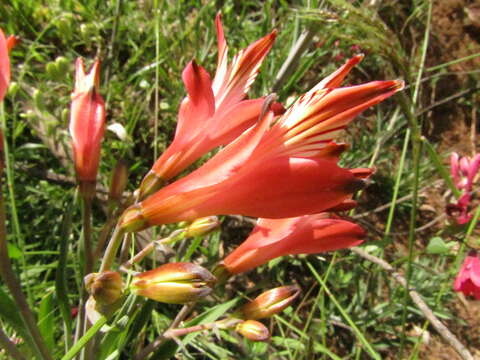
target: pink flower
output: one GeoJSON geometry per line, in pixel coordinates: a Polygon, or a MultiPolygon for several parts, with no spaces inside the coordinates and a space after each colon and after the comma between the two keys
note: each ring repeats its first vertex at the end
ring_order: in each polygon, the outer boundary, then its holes
{"type": "Polygon", "coordinates": [[[359,245],[363,240],[365,232],[361,227],[353,223],[336,218],[330,218],[327,213],[316,214],[284,219],[259,219],[256,226],[248,238],[243,243],[224,259],[223,264],[230,274],[236,274],[253,269],[273,259],[281,256],[299,254],[314,254],[328,251],[332,251],[359,245]]]}
{"type": "Polygon", "coordinates": [[[164,181],[171,179],[204,154],[219,146],[226,145],[255,123],[258,119],[264,99],[244,100],[249,89],[257,76],[261,63],[271,48],[276,36],[275,30],[238,53],[229,65],[227,58],[228,49],[221,22],[220,15],[217,15],[216,22],[218,45],[218,61],[216,74],[212,82],[206,70],[192,61],[188,64],[183,72],[182,76],[188,95],[183,101],[180,107],[177,126],[174,140],[164,153],[157,160],[143,181],[140,189],[142,198],[158,189],[164,181]]]}
{"type": "Polygon", "coordinates": [[[476,300],[480,300],[480,259],[476,251],[470,251],[465,259],[455,280],[454,286],[454,290],[458,292],[463,292],[467,296],[473,296],[476,300]]]}
{"type": "Polygon", "coordinates": [[[454,181],[455,186],[462,192],[462,194],[456,203],[448,204],[446,210],[448,215],[455,217],[458,224],[462,225],[467,223],[471,220],[472,216],[469,212],[470,208],[470,204],[472,197],[473,184],[480,169],[480,154],[475,155],[473,158],[467,157],[459,157],[458,153],[453,152],[450,159],[451,165],[451,175],[454,181]]]}
{"type": "MultiPolygon", "coordinates": [[[[154,225],[189,220],[212,215],[225,214],[237,214],[267,218],[283,218],[318,213],[339,205],[350,198],[351,194],[363,186],[362,179],[372,174],[370,169],[344,169],[337,166],[338,156],[345,148],[345,144],[337,144],[332,141],[356,115],[392,95],[403,88],[403,81],[375,81],[363,85],[341,88],[324,88],[323,82],[297,100],[288,111],[273,124],[274,114],[266,108],[259,122],[194,172],[160,190],[140,203],[127,209],[121,221],[123,228],[128,231],[134,231],[154,225]]],[[[328,78],[327,83],[336,84],[335,78],[328,78]]]]}
{"type": "Polygon", "coordinates": [[[98,92],[100,64],[97,59],[88,73],[85,73],[84,63],[82,59],[78,58],[75,65],[76,69],[75,86],[72,98],[69,130],[72,138],[73,153],[75,166],[78,180],[82,183],[95,183],[100,159],[101,142],[103,138],[105,125],[105,105],[103,99],[98,92]]]}
{"type": "Polygon", "coordinates": [[[465,156],[460,158],[457,153],[453,152],[451,156],[451,174],[453,179],[456,186],[459,190],[464,190],[470,192],[472,188],[475,178],[478,173],[480,169],[480,154],[476,154],[475,156],[471,158],[465,156]]]}

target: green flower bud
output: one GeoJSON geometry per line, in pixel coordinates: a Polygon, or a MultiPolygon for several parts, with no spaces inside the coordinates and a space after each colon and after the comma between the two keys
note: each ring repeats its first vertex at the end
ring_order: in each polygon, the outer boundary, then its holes
{"type": "Polygon", "coordinates": [[[86,289],[92,296],[98,304],[104,304],[109,305],[114,303],[122,297],[123,293],[123,282],[121,277],[119,273],[111,271],[100,273],[92,273],[86,276],[84,280],[86,289]]]}
{"type": "Polygon", "coordinates": [[[221,224],[216,216],[210,216],[206,217],[197,219],[185,228],[185,237],[192,237],[205,235],[217,228],[221,224]]]}
{"type": "Polygon", "coordinates": [[[211,293],[212,287],[217,279],[208,271],[202,267],[191,263],[180,263],[171,263],[163,265],[153,270],[145,272],[135,275],[131,284],[131,290],[138,295],[146,297],[160,302],[178,304],[182,304],[194,301],[211,293]]]}
{"type": "Polygon", "coordinates": [[[263,293],[239,309],[238,313],[241,318],[248,319],[261,319],[270,317],[282,311],[291,304],[296,297],[300,294],[300,288],[296,285],[289,286],[285,286],[274,288],[263,293]]]}
{"type": "Polygon", "coordinates": [[[270,333],[267,327],[261,323],[257,321],[253,320],[248,320],[240,323],[236,326],[235,331],[239,333],[248,339],[252,341],[267,341],[270,337],[270,333]]]}

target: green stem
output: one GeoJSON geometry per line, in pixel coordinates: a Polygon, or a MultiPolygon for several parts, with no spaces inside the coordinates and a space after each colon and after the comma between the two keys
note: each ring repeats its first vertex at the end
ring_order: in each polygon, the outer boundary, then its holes
{"type": "Polygon", "coordinates": [[[413,268],[412,264],[413,260],[413,249],[415,238],[415,234],[417,211],[420,163],[422,148],[421,130],[415,115],[415,107],[418,101],[420,90],[421,80],[424,70],[428,47],[430,32],[432,9],[432,2],[429,2],[429,6],[427,12],[427,21],[423,43],[421,57],[415,85],[415,89],[411,101],[408,101],[406,95],[403,95],[405,112],[412,132],[412,149],[414,181],[412,192],[412,205],[409,228],[408,245],[408,258],[406,276],[406,289],[403,300],[402,323],[401,343],[398,358],[402,359],[406,338],[406,321],[408,308],[407,306],[409,295],[410,282],[413,268]]]}
{"type": "Polygon", "coordinates": [[[89,341],[107,322],[107,317],[102,316],[76,343],[62,358],[61,360],[70,360],[76,356],[85,346],[89,341]]]}
{"type": "Polygon", "coordinates": [[[91,224],[92,220],[92,215],[91,211],[92,207],[92,199],[86,196],[82,200],[82,214],[83,230],[84,252],[84,277],[93,271],[93,266],[94,256],[92,246],[92,228],[91,224]]]}
{"type": "Polygon", "coordinates": [[[101,266],[99,271],[104,272],[110,270],[115,258],[115,256],[122,241],[123,237],[125,233],[123,229],[117,224],[114,231],[111,239],[110,240],[104,255],[101,266]]]}

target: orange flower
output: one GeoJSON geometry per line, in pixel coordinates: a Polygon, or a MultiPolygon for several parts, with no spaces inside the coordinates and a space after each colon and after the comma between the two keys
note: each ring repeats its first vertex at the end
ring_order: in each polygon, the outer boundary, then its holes
{"type": "Polygon", "coordinates": [[[105,125],[105,105],[103,99],[98,92],[99,84],[99,78],[100,64],[97,59],[88,73],[85,73],[84,63],[82,59],[78,58],[75,65],[76,69],[75,86],[72,98],[69,130],[72,138],[73,153],[78,182],[83,183],[95,183],[100,159],[101,142],[103,138],[105,125]]]}
{"type": "Polygon", "coordinates": [[[218,61],[217,70],[213,83],[205,69],[192,61],[188,64],[183,72],[182,76],[188,95],[181,104],[178,116],[178,122],[174,139],[172,143],[155,163],[143,181],[140,188],[141,199],[158,189],[163,182],[172,178],[200,157],[214,148],[219,146],[226,145],[255,123],[258,118],[263,103],[263,99],[244,100],[251,85],[257,76],[261,63],[271,48],[276,36],[276,30],[237,53],[230,65],[227,59],[228,48],[225,39],[219,14],[216,21],[218,44],[218,61]]]}
{"type": "Polygon", "coordinates": [[[338,218],[330,218],[326,212],[321,214],[309,215],[299,217],[282,219],[259,219],[256,226],[248,238],[241,245],[225,258],[222,264],[231,275],[247,271],[266,263],[270,260],[281,256],[299,254],[313,254],[346,248],[360,244],[366,232],[358,225],[338,218]]]}
{"type": "Polygon", "coordinates": [[[318,213],[339,205],[350,198],[351,194],[363,186],[362,179],[372,174],[370,169],[344,169],[337,165],[338,156],[346,147],[342,144],[337,144],[332,141],[357,114],[387,98],[403,88],[403,81],[375,81],[361,85],[341,88],[324,88],[323,82],[299,99],[273,124],[274,116],[272,111],[265,110],[259,122],[222,150],[197,170],[160,190],[140,203],[127,209],[121,222],[125,231],[135,231],[154,225],[194,219],[211,215],[236,214],[267,218],[283,218],[318,213]]]}

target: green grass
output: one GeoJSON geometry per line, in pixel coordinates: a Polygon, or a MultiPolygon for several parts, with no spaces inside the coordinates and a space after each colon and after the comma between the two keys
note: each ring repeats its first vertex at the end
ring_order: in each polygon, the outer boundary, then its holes
{"type": "MultiPolygon", "coordinates": [[[[108,123],[121,123],[129,136],[125,142],[108,130],[103,144],[99,183],[108,188],[110,173],[119,158],[129,162],[129,191],[134,191],[156,157],[167,147],[174,134],[178,107],[185,94],[180,73],[193,57],[213,75],[216,63],[215,14],[220,10],[231,55],[275,28],[279,30],[277,40],[250,93],[251,98],[270,93],[276,76],[301,31],[309,27],[316,35],[290,76],[277,92],[282,103],[300,95],[344,62],[336,55],[351,56],[351,45],[358,45],[368,56],[348,78],[347,84],[379,79],[404,78],[408,89],[360,116],[343,136],[352,147],[342,158],[342,165],[350,167],[376,166],[371,186],[358,197],[360,205],[352,217],[410,194],[414,198],[360,219],[370,234],[364,248],[406,274],[410,285],[418,291],[437,316],[454,329],[462,329],[459,339],[469,346],[461,320],[455,312],[452,280],[464,250],[436,255],[426,253],[427,241],[436,235],[448,242],[466,238],[466,230],[441,223],[423,232],[414,231],[432,219],[422,207],[428,200],[417,194],[437,180],[448,177],[447,152],[439,152],[435,143],[423,146],[420,137],[423,124],[431,120],[429,113],[414,116],[432,103],[429,98],[435,81],[449,65],[469,59],[457,59],[444,64],[428,58],[431,33],[428,1],[414,1],[409,7],[382,3],[376,8],[343,0],[315,1],[135,1],[67,1],[11,0],[0,5],[1,27],[8,33],[18,34],[23,41],[11,53],[13,82],[1,113],[6,134],[6,182],[8,242],[14,266],[54,358],[62,358],[73,343],[69,334],[75,323],[68,311],[77,304],[82,286],[79,241],[82,235],[80,202],[76,199],[73,167],[69,158],[68,113],[76,57],[83,56],[89,64],[97,55],[102,61],[101,92],[107,103],[108,123]]],[[[346,250],[333,254],[293,257],[276,260],[238,279],[197,305],[192,323],[220,317],[228,310],[228,300],[242,301],[276,285],[297,283],[303,288],[302,298],[286,311],[267,321],[273,336],[269,343],[252,343],[224,330],[190,336],[179,344],[167,342],[155,358],[163,359],[179,351],[181,359],[342,359],[421,358],[421,336],[411,336],[414,326],[436,335],[403,288],[383,269],[346,250]]],[[[153,341],[175,316],[181,307],[134,300],[117,315],[98,352],[102,359],[130,359],[139,348],[153,341]]],[[[185,240],[174,247],[178,259],[187,256],[212,267],[222,251],[226,254],[248,234],[248,224],[234,224],[203,239],[192,255],[185,240]]],[[[22,326],[0,308],[0,325],[10,337],[22,336],[22,326]]],[[[94,240],[106,220],[105,204],[94,202],[94,240]]],[[[175,227],[163,227],[155,231],[165,235],[175,227]]],[[[18,347],[29,356],[28,342],[18,347]]],[[[444,192],[452,185],[447,181],[439,191],[444,192]]],[[[477,223],[470,226],[469,236],[477,223]]]]}

